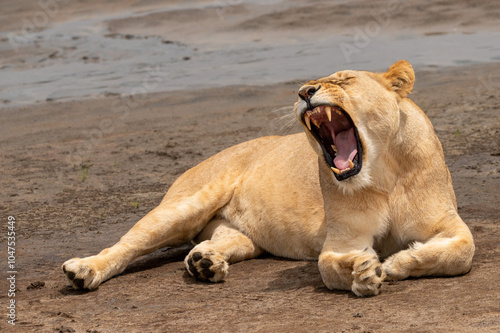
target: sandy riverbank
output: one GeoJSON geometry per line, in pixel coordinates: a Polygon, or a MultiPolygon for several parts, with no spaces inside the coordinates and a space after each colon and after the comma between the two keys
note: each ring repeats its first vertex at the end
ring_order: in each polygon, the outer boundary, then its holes
{"type": "MultiPolygon", "coordinates": [[[[210,329],[220,332],[250,331],[255,332],[324,331],[343,332],[496,332],[500,326],[499,258],[500,212],[500,63],[483,63],[453,67],[424,67],[417,71],[417,83],[411,97],[429,116],[441,141],[454,182],[460,214],[470,227],[476,240],[477,252],[472,271],[465,276],[452,278],[415,279],[385,284],[381,296],[360,300],[349,293],[328,291],[323,284],[315,262],[291,261],[268,256],[232,265],[227,282],[219,284],[200,284],[187,276],[182,261],[187,249],[161,250],[132,264],[124,274],[107,282],[94,293],[77,292],[68,287],[60,268],[61,263],[70,257],[90,255],[112,244],[142,216],[157,205],[168,188],[181,173],[219,151],[240,142],[265,135],[294,133],[300,130],[289,116],[303,75],[282,83],[231,86],[146,93],[133,96],[106,94],[78,99],[50,100],[19,107],[6,105],[0,110],[1,172],[1,216],[13,215],[17,218],[18,318],[16,328],[21,332],[114,332],[119,327],[122,331],[177,332],[210,329]]],[[[226,15],[226,21],[205,19],[206,11],[185,13],[191,20],[199,20],[206,32],[187,31],[175,35],[188,46],[210,37],[213,43],[230,43],[236,36],[251,42],[259,33],[267,44],[274,38],[313,37],[328,19],[342,23],[342,28],[326,28],[325,33],[349,34],[356,25],[363,27],[373,8],[381,8],[386,2],[358,2],[334,7],[327,2],[290,2],[285,6],[273,1],[272,7],[235,5],[209,8],[212,12],[226,15]]],[[[459,1],[446,6],[405,4],[403,14],[392,20],[390,32],[407,29],[419,34],[491,31],[498,16],[498,2],[483,2],[470,11],[468,1],[459,1]]],[[[168,32],[183,21],[168,20],[158,13],[146,19],[121,19],[110,23],[110,31],[125,36],[155,34],[169,40],[168,32]]],[[[51,24],[77,17],[119,12],[125,6],[136,11],[160,9],[160,2],[97,2],[93,5],[68,5],[51,24]]],[[[2,31],[14,31],[19,18],[40,10],[29,2],[18,1],[2,9],[2,31]]],[[[21,72],[34,64],[37,56],[47,57],[51,51],[32,46],[21,55],[3,51],[2,66],[19,66],[21,72]]],[[[0,304],[8,304],[6,279],[0,281],[0,304]]],[[[392,58],[378,66],[381,70],[392,63],[392,58]]],[[[1,320],[0,328],[14,329],[1,320]]],[[[6,243],[4,232],[0,238],[3,249],[6,243]]],[[[181,1],[168,1],[172,5],[181,5],[181,1]]]]}

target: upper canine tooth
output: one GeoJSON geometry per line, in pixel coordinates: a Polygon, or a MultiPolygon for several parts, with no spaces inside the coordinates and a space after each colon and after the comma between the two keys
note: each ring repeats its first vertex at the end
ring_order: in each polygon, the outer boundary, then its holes
{"type": "Polygon", "coordinates": [[[311,132],[310,116],[310,115],[307,111],[304,116],[304,118],[306,125],[311,132]]]}
{"type": "Polygon", "coordinates": [[[341,173],[339,169],[332,167],[330,168],[338,175],[341,173]]]}
{"type": "Polygon", "coordinates": [[[353,162],[349,159],[348,161],[349,163],[350,169],[353,169],[354,167],[354,166],[353,162]]]}
{"type": "Polygon", "coordinates": [[[325,106],[325,112],[327,115],[329,121],[331,121],[331,107],[329,106],[325,106]]]}

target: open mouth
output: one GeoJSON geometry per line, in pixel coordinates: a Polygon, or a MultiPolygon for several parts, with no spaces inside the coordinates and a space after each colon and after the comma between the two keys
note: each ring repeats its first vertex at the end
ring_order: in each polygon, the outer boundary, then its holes
{"type": "Polygon", "coordinates": [[[329,165],[334,173],[337,180],[341,181],[349,178],[357,174],[361,171],[362,163],[362,148],[357,129],[349,115],[343,110],[336,106],[324,105],[320,105],[304,112],[302,116],[304,122],[322,148],[326,161],[329,165]]]}

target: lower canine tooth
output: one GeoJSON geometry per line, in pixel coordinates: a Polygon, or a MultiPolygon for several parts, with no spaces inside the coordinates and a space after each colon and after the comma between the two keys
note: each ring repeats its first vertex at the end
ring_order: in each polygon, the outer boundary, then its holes
{"type": "Polygon", "coordinates": [[[332,150],[337,154],[338,152],[337,147],[335,145],[331,145],[332,150]]]}
{"type": "Polygon", "coordinates": [[[338,175],[340,174],[340,170],[336,168],[332,167],[331,168],[333,171],[334,172],[338,175]]]}
{"type": "Polygon", "coordinates": [[[350,168],[351,169],[355,168],[354,167],[354,165],[352,161],[350,160],[348,160],[350,168]]]}

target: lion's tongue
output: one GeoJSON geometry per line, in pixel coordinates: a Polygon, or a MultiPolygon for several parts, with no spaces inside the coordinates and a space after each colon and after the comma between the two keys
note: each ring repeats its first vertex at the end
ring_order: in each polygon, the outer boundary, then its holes
{"type": "Polygon", "coordinates": [[[339,170],[348,169],[349,167],[349,160],[353,161],[353,160],[357,153],[357,144],[353,128],[350,128],[349,130],[338,133],[335,137],[335,144],[337,148],[337,155],[334,160],[334,164],[339,170]]]}

